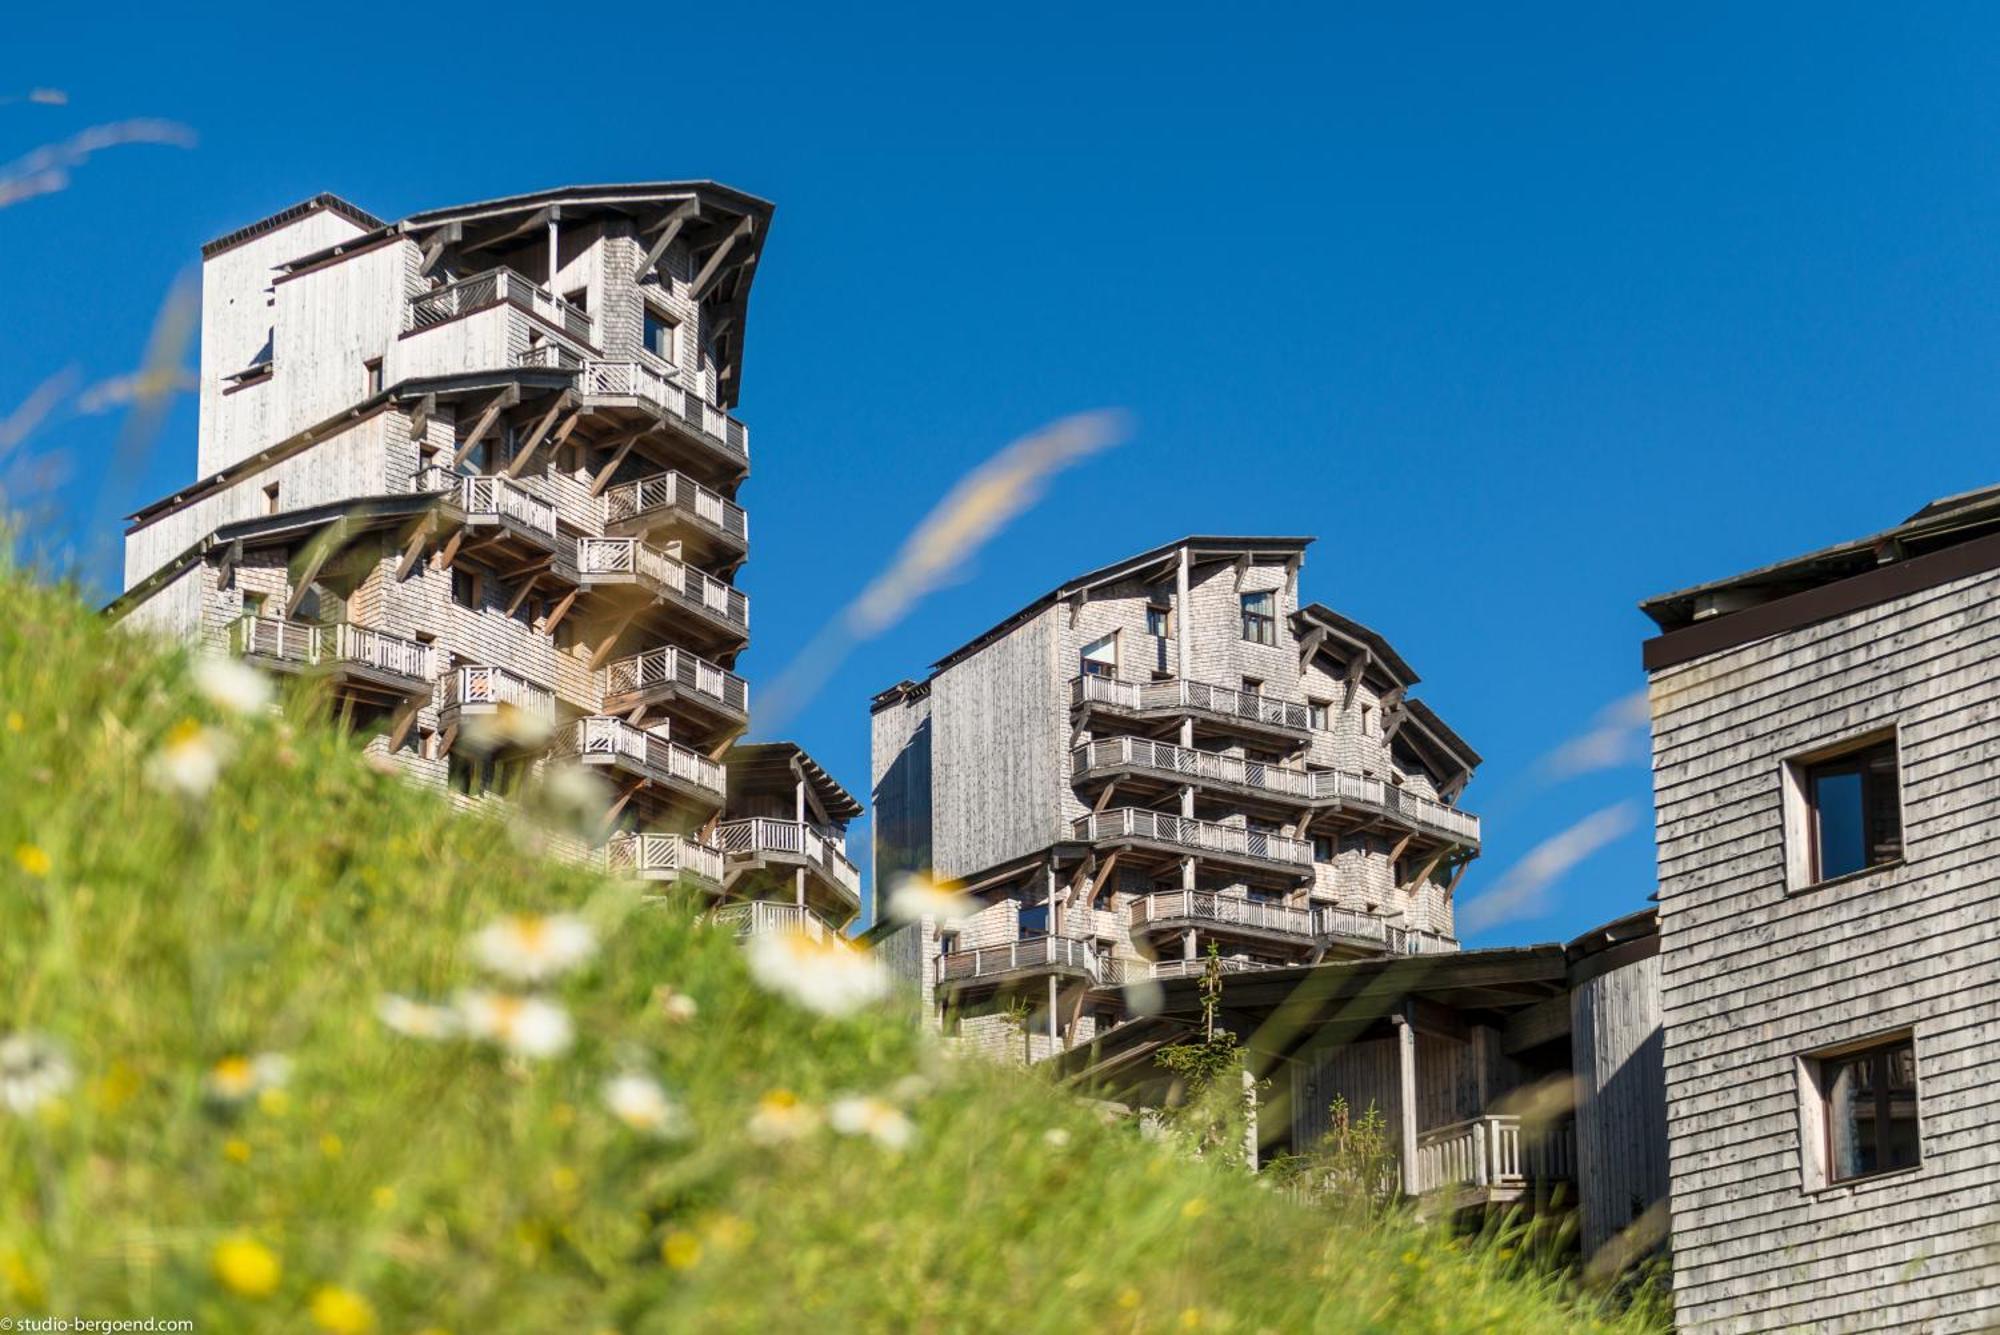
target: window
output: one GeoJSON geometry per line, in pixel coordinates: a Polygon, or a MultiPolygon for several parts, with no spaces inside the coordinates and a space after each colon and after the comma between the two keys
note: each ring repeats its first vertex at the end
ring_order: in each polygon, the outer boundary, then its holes
{"type": "Polygon", "coordinates": [[[1822,1170],[1815,1185],[1828,1185],[1919,1165],[1921,1157],[1917,1071],[1913,1035],[1908,1033],[1861,1048],[1815,1056],[1806,1062],[1809,1082],[1808,1113],[1818,1118],[1817,1150],[1822,1170]]]}
{"type": "Polygon", "coordinates": [[[1897,740],[1893,733],[1876,735],[1786,764],[1787,873],[1791,889],[1803,888],[1896,862],[1904,856],[1897,740]]]}
{"type": "Polygon", "coordinates": [[[1099,676],[1114,679],[1117,673],[1117,637],[1116,632],[1083,646],[1080,657],[1080,674],[1086,676],[1099,676]]]}
{"type": "Polygon", "coordinates": [[[1314,862],[1334,862],[1336,854],[1334,837],[1330,835],[1312,835],[1312,850],[1314,862]]]}
{"type": "Polygon", "coordinates": [[[589,289],[585,287],[578,287],[562,294],[563,300],[578,311],[587,313],[589,309],[589,289]]]}
{"type": "Polygon", "coordinates": [[[1146,612],[1147,633],[1162,638],[1169,638],[1174,634],[1173,621],[1173,596],[1171,592],[1157,589],[1150,594],[1146,612]]]}
{"type": "Polygon", "coordinates": [[[677,365],[678,337],[679,328],[678,322],[649,306],[644,311],[643,344],[647,351],[669,365],[677,365]]]}
{"type": "Polygon", "coordinates": [[[481,601],[480,577],[477,573],[455,568],[452,572],[452,599],[459,606],[476,610],[480,607],[481,601]]]}
{"type": "Polygon", "coordinates": [[[365,393],[371,396],[382,392],[384,387],[383,362],[381,358],[372,358],[363,361],[364,373],[365,393]]]}
{"type": "Polygon", "coordinates": [[[960,934],[955,931],[941,931],[938,935],[938,955],[947,955],[957,952],[960,947],[960,934]]]}
{"type": "Polygon", "coordinates": [[[1275,645],[1275,594],[1270,591],[1241,594],[1241,638],[1246,641],[1267,645],[1275,645]]]}
{"type": "Polygon", "coordinates": [[[1365,737],[1375,737],[1374,725],[1375,721],[1374,706],[1364,703],[1360,708],[1360,714],[1361,734],[1365,737]]]}
{"type": "Polygon", "coordinates": [[[266,515],[279,513],[281,486],[279,482],[273,482],[263,488],[266,515]]]}
{"type": "Polygon", "coordinates": [[[263,616],[268,596],[260,593],[247,593],[243,594],[242,603],[243,615],[252,617],[263,616]]]}
{"type": "Polygon", "coordinates": [[[1262,696],[1264,680],[1246,676],[1241,679],[1241,690],[1243,694],[1251,696],[1262,696]]]}
{"type": "Polygon", "coordinates": [[[1327,701],[1308,701],[1309,727],[1317,731],[1325,731],[1330,729],[1330,707],[1327,701]]]}
{"type": "Polygon", "coordinates": [[[1040,938],[1048,935],[1049,921],[1049,906],[1045,903],[1033,906],[1022,906],[1018,912],[1018,934],[1021,939],[1040,938]]]}

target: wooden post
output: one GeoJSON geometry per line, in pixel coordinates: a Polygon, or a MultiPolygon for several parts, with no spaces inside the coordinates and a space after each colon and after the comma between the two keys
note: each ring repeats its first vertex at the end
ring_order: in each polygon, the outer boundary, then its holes
{"type": "Polygon", "coordinates": [[[1197,944],[1195,929],[1189,928],[1183,932],[1183,958],[1188,961],[1193,961],[1196,957],[1197,944]]]}
{"type": "MultiPolygon", "coordinates": [[[[1176,633],[1177,675],[1184,682],[1189,678],[1191,661],[1191,636],[1189,612],[1190,582],[1190,551],[1184,546],[1179,550],[1176,571],[1176,592],[1173,629],[1176,633]]],[[[1183,745],[1191,745],[1192,721],[1183,723],[1183,745]]]]}
{"type": "Polygon", "coordinates": [[[1056,976],[1052,971],[1048,978],[1048,1017],[1047,1028],[1051,1054],[1058,1050],[1059,1039],[1058,1034],[1058,982],[1056,976]]]}
{"type": "Polygon", "coordinates": [[[1416,1195],[1417,1179],[1416,1048],[1416,1035],[1405,1006],[1404,1011],[1390,1016],[1396,1031],[1399,1083],[1399,1119],[1401,1171],[1404,1193],[1408,1195],[1416,1195]]]}

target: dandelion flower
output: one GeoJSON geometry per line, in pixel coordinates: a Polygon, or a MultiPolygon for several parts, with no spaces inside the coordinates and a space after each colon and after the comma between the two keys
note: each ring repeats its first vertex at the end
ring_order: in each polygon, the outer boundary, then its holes
{"type": "Polygon", "coordinates": [[[18,867],[26,874],[37,877],[46,877],[52,869],[52,860],[47,852],[38,845],[25,842],[17,845],[13,854],[18,867]]]}
{"type": "Polygon", "coordinates": [[[828,1122],[837,1133],[849,1136],[868,1136],[884,1149],[899,1153],[908,1146],[914,1135],[914,1125],[902,1111],[887,1101],[871,1096],[850,1096],[835,1100],[828,1108],[828,1122]]]}
{"type": "Polygon", "coordinates": [[[613,1115],[632,1129],[667,1138],[681,1138],[690,1130],[685,1109],[670,1097],[660,1083],[646,1075],[628,1072],[611,1078],[603,1087],[603,1099],[613,1115]]]}
{"type": "Polygon", "coordinates": [[[671,1268],[677,1270],[687,1270],[699,1263],[702,1250],[700,1240],[692,1233],[682,1230],[674,1230],[667,1234],[661,1245],[662,1260],[671,1268]]]}
{"type": "Polygon", "coordinates": [[[50,1038],[26,1032],[9,1035],[0,1040],[0,1103],[15,1115],[28,1115],[60,1098],[75,1082],[75,1072],[64,1050],[50,1038]]]}
{"type": "Polygon", "coordinates": [[[222,1151],[227,1159],[237,1164],[247,1163],[252,1156],[252,1148],[246,1140],[238,1137],[232,1137],[223,1142],[222,1151]]]}
{"type": "Polygon", "coordinates": [[[836,938],[817,942],[801,933],[791,930],[753,936],[748,952],[751,974],[761,985],[818,1014],[837,1017],[846,1016],[884,997],[890,981],[877,959],[836,938]]]}
{"type": "Polygon", "coordinates": [[[477,932],[471,941],[474,953],[481,965],[494,974],[525,983],[542,982],[567,972],[589,959],[596,949],[596,936],[588,924],[573,915],[509,915],[477,932]]]}
{"type": "Polygon", "coordinates": [[[187,718],[170,730],[160,748],[149,760],[147,772],[150,780],[156,787],[196,799],[205,797],[215,784],[231,749],[230,738],[187,718]]]}
{"type": "Polygon", "coordinates": [[[377,1002],[376,1013],[379,1020],[392,1031],[410,1037],[430,1039],[445,1039],[456,1035],[461,1031],[462,1023],[458,1012],[449,1007],[419,1002],[396,994],[384,994],[377,1002]]]}
{"type": "Polygon", "coordinates": [[[252,715],[266,709],[273,697],[271,682],[265,674],[237,659],[214,655],[205,655],[196,662],[193,671],[194,682],[198,691],[214,705],[235,714],[252,715]]]}
{"type": "Polygon", "coordinates": [[[929,917],[948,927],[962,922],[976,915],[982,907],[977,901],[962,893],[944,888],[928,878],[907,873],[892,886],[886,905],[890,917],[902,922],[912,922],[929,917]]]}
{"type": "Polygon", "coordinates": [[[817,1127],[819,1119],[817,1111],[801,1101],[790,1090],[776,1089],[764,1095],[745,1127],[745,1131],[751,1140],[761,1145],[773,1145],[796,1140],[808,1135],[817,1127]]]}
{"type": "Polygon", "coordinates": [[[330,1335],[367,1335],[376,1329],[376,1316],[372,1306],[365,1297],[353,1291],[329,1284],[318,1289],[312,1296],[309,1311],[315,1325],[330,1335]]]}
{"type": "Polygon", "coordinates": [[[570,1046],[574,1034],[568,1014],[559,1005],[538,997],[509,995],[483,991],[470,991],[459,995],[458,1010],[466,1032],[473,1037],[498,1044],[515,1055],[542,1059],[559,1055],[570,1046]]]}
{"type": "Polygon", "coordinates": [[[290,1075],[290,1060],[282,1055],[274,1053],[265,1053],[250,1057],[234,1055],[219,1060],[210,1070],[206,1082],[208,1092],[213,1099],[225,1103],[238,1103],[284,1085],[290,1075]]]}
{"type": "Polygon", "coordinates": [[[276,1254],[247,1234],[234,1234],[218,1242],[212,1253],[211,1264],[216,1278],[228,1290],[242,1296],[256,1298],[266,1297],[276,1291],[282,1277],[282,1265],[276,1254]]]}

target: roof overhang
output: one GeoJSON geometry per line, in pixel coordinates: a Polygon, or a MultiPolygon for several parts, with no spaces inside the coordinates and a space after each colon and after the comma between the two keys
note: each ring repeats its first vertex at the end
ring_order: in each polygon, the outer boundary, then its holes
{"type": "Polygon", "coordinates": [[[790,741],[777,742],[740,744],[731,748],[724,758],[731,804],[750,792],[784,791],[802,780],[829,817],[843,822],[862,815],[863,805],[800,746],[790,741]]]}
{"type": "Polygon", "coordinates": [[[1348,658],[1365,652],[1373,669],[1392,686],[1408,689],[1421,680],[1417,673],[1378,632],[1337,612],[1321,603],[1311,603],[1294,614],[1295,630],[1299,627],[1323,631],[1322,650],[1348,658]]]}

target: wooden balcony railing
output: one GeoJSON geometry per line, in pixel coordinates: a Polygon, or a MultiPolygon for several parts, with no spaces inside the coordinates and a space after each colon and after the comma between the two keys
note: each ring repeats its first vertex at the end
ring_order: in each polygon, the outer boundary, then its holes
{"type": "Polygon", "coordinates": [[[1089,702],[1137,712],[1187,711],[1301,733],[1309,730],[1306,704],[1214,684],[1182,679],[1154,682],[1130,682],[1088,673],[1072,680],[1072,703],[1079,704],[1089,702]]]}
{"type": "Polygon", "coordinates": [[[674,596],[681,603],[718,617],[742,630],[748,630],[748,599],[741,591],[637,539],[586,537],[578,539],[577,552],[578,571],[583,577],[630,574],[674,596]]]}
{"type": "Polygon", "coordinates": [[[722,905],[709,913],[709,921],[715,925],[732,929],[738,938],[775,933],[796,932],[816,942],[839,936],[837,930],[809,909],[797,905],[763,901],[722,905]]]}
{"type": "Polygon", "coordinates": [[[431,681],[436,674],[434,647],[347,623],[311,624],[254,614],[239,618],[232,633],[234,651],[301,665],[352,664],[417,681],[431,681]]]}
{"type": "MultiPolygon", "coordinates": [[[[1149,977],[1163,981],[1174,979],[1203,976],[1209,960],[1199,957],[1194,959],[1162,959],[1154,961],[1148,966],[1143,962],[1123,961],[1128,977],[1149,977]]],[[[1216,963],[1223,974],[1261,971],[1284,966],[1249,959],[1230,957],[1218,957],[1216,963]]]]}
{"type": "Polygon", "coordinates": [[[1080,778],[1094,771],[1122,768],[1139,769],[1189,784],[1220,783],[1267,792],[1274,795],[1309,800],[1313,778],[1303,769],[1191,749],[1169,743],[1134,737],[1117,737],[1094,740],[1072,751],[1072,775],[1080,778]]]}
{"type": "Polygon", "coordinates": [[[440,706],[445,709],[488,708],[509,705],[552,720],[557,710],[554,693],[523,678],[506,668],[484,665],[460,666],[447,675],[441,684],[440,706]]]}
{"type": "Polygon", "coordinates": [[[719,799],[725,792],[725,770],[721,764],[653,732],[640,729],[614,716],[593,715],[578,719],[562,734],[558,749],[588,764],[623,764],[654,780],[671,780],[699,789],[719,799]]]}
{"type": "Polygon", "coordinates": [[[532,312],[569,336],[590,343],[593,325],[587,313],[509,268],[502,267],[469,276],[412,298],[409,304],[410,328],[423,329],[496,304],[508,303],[532,312]]]}
{"type": "Polygon", "coordinates": [[[608,524],[667,509],[673,509],[691,515],[738,542],[747,542],[747,513],[739,506],[677,472],[667,471],[610,487],[604,494],[604,522],[608,524]]]}
{"type": "Polygon", "coordinates": [[[760,817],[727,822],[718,827],[718,840],[725,854],[749,857],[776,854],[800,858],[812,864],[844,891],[858,899],[860,891],[859,870],[841,850],[835,840],[807,823],[760,817]]]}
{"type": "Polygon", "coordinates": [[[947,953],[939,957],[939,981],[961,981],[991,978],[1061,967],[1080,970],[1094,981],[1102,981],[1104,970],[1100,959],[1088,943],[1064,937],[1036,937],[992,946],[947,953]]]}
{"type": "Polygon", "coordinates": [[[1130,925],[1135,929],[1164,921],[1192,921],[1248,928],[1300,938],[1302,942],[1311,940],[1316,933],[1312,911],[1197,890],[1184,890],[1147,895],[1133,900],[1128,910],[1130,925]]]}
{"type": "Polygon", "coordinates": [[[672,686],[701,695],[728,711],[739,715],[748,713],[748,688],[746,680],[678,647],[670,646],[647,650],[610,662],[603,671],[603,694],[607,699],[672,686]]]}
{"type": "Polygon", "coordinates": [[[1530,1180],[1553,1181],[1574,1177],[1574,1125],[1570,1122],[1546,1130],[1542,1135],[1525,1137],[1520,1116],[1489,1114],[1420,1133],[1417,1138],[1417,1180],[1412,1195],[1454,1187],[1520,1187],[1530,1180]]]}
{"type": "Polygon", "coordinates": [[[1132,837],[1171,844],[1193,851],[1230,855],[1286,864],[1301,871],[1312,867],[1312,850],[1309,842],[1277,834],[1136,808],[1116,808],[1077,819],[1074,825],[1075,838],[1097,841],[1132,837]]]}
{"type": "Polygon", "coordinates": [[[666,879],[678,874],[693,876],[719,887],[723,879],[723,859],[720,851],[682,835],[665,833],[632,833],[615,836],[606,844],[604,854],[606,869],[612,873],[647,877],[651,879],[666,879]]]}
{"type": "Polygon", "coordinates": [[[648,364],[635,361],[586,360],[582,365],[576,386],[587,397],[630,397],[644,399],[662,408],[686,429],[729,453],[748,459],[748,429],[740,422],[676,384],[670,376],[648,364]]]}
{"type": "Polygon", "coordinates": [[[489,516],[509,519],[552,540],[557,536],[557,513],[554,505],[531,494],[511,479],[495,475],[462,475],[437,466],[429,466],[419,472],[416,483],[417,490],[438,494],[468,516],[489,516]]]}

